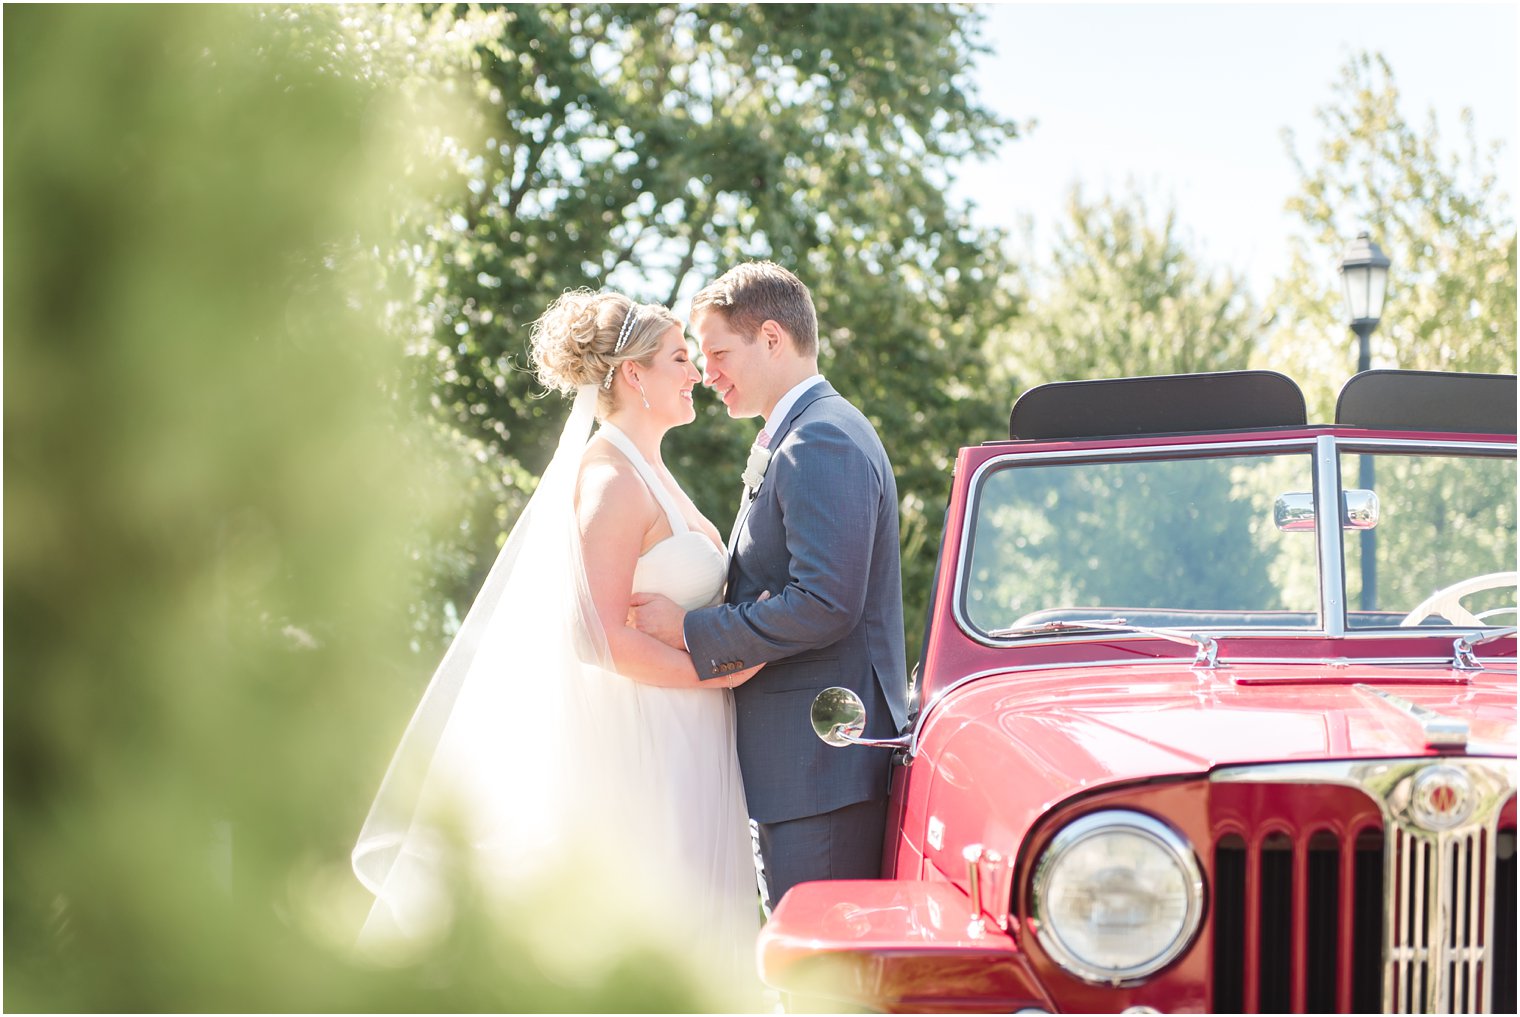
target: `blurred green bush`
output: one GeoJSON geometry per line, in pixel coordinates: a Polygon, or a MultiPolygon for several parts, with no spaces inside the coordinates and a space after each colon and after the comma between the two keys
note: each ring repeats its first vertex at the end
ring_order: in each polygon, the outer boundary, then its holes
{"type": "Polygon", "coordinates": [[[383,260],[406,179],[430,174],[414,127],[418,98],[339,71],[322,54],[347,52],[341,14],[232,7],[7,7],[4,12],[5,217],[4,1008],[31,1011],[683,1010],[725,1008],[724,997],[566,881],[500,915],[461,886],[456,921],[442,941],[389,967],[360,963],[349,949],[369,902],[347,869],[347,854],[389,754],[432,664],[408,651],[407,599],[416,575],[405,548],[446,521],[434,447],[393,397],[401,344],[386,326],[383,260]]]}

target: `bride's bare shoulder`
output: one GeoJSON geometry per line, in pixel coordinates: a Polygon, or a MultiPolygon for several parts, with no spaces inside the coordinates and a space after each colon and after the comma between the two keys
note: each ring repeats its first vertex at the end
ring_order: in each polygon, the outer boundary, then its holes
{"type": "Polygon", "coordinates": [[[596,441],[583,453],[576,485],[576,501],[582,518],[594,517],[605,511],[637,514],[652,514],[656,508],[653,497],[635,467],[622,455],[605,443],[596,441]]]}

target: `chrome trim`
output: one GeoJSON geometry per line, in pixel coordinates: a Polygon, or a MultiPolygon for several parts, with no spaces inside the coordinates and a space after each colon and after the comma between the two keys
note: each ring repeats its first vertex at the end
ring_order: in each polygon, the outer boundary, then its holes
{"type": "MultiPolygon", "coordinates": [[[[1232,658],[1229,664],[1252,664],[1277,666],[1315,664],[1336,668],[1385,665],[1392,666],[1428,666],[1438,669],[1451,669],[1451,658],[1445,657],[1432,657],[1343,657],[1310,659],[1302,657],[1286,657],[1232,658]]],[[[1515,662],[1515,657],[1489,659],[1494,660],[1515,662]]],[[[1356,638],[1348,635],[1348,642],[1356,638]]],[[[1464,676],[1461,681],[1469,680],[1464,676]]]]}
{"type": "Polygon", "coordinates": [[[1183,836],[1153,816],[1127,809],[1108,809],[1084,815],[1065,825],[1044,848],[1036,864],[1032,882],[1032,916],[1036,924],[1035,935],[1045,952],[1064,969],[1090,984],[1112,986],[1135,984],[1163,969],[1190,947],[1202,923],[1204,914],[1202,873],[1191,845],[1183,836]],[[1057,865],[1068,851],[1090,838],[1117,831],[1135,833],[1150,841],[1169,855],[1179,868],[1186,884],[1187,905],[1178,934],[1167,948],[1146,962],[1119,969],[1100,969],[1076,957],[1055,931],[1047,916],[1046,902],[1048,886],[1057,865]]]}
{"type": "MultiPolygon", "coordinates": [[[[967,928],[969,938],[977,938],[986,933],[986,917],[984,912],[982,866],[984,862],[995,869],[1003,862],[1003,856],[995,850],[986,848],[980,843],[966,845],[962,852],[963,859],[967,864],[967,883],[971,904],[971,915],[967,928]]],[[[1006,919],[999,919],[999,927],[1006,931],[1007,926],[1006,919]]]]}
{"type": "MultiPolygon", "coordinates": [[[[982,645],[1000,649],[1005,648],[1056,645],[1089,642],[1115,642],[1115,633],[1108,631],[1100,632],[1094,631],[1089,633],[1052,637],[1013,637],[993,639],[984,636],[974,640],[982,645]]],[[[1251,628],[1247,629],[1206,629],[1213,639],[1265,637],[1280,638],[1325,638],[1325,634],[1318,628],[1251,628]]],[[[1130,636],[1141,639],[1148,638],[1149,633],[1130,631],[1130,636]]],[[[1451,657],[1440,658],[1449,663],[1451,657]]],[[[1410,630],[1404,629],[1404,634],[1409,636],[1410,630]]],[[[1431,631],[1427,630],[1423,634],[1429,637],[1431,631]]],[[[1169,659],[1180,660],[1185,658],[1178,657],[1169,659]]],[[[1396,634],[1392,629],[1389,634],[1396,634]]]]}
{"type": "Polygon", "coordinates": [[[1513,438],[1510,442],[1447,441],[1408,439],[1374,439],[1343,436],[1333,437],[1340,448],[1359,451],[1392,451],[1413,450],[1463,452],[1488,452],[1495,457],[1513,457],[1517,454],[1513,438]]]}
{"type": "MultiPolygon", "coordinates": [[[[1323,526],[1316,529],[1319,557],[1320,624],[1327,638],[1343,638],[1347,632],[1343,529],[1339,526],[1323,526]]],[[[1334,436],[1320,435],[1315,442],[1315,495],[1316,513],[1320,519],[1339,519],[1340,513],[1338,493],[1340,489],[1339,463],[1334,436]]]]}
{"type": "Polygon", "coordinates": [[[1481,671],[1485,669],[1473,651],[1478,646],[1509,636],[1514,636],[1520,629],[1515,626],[1511,626],[1489,632],[1465,634],[1457,638],[1453,644],[1454,661],[1453,665],[1454,669],[1468,671],[1481,671]]]}
{"type": "Polygon", "coordinates": [[[1467,744],[1471,728],[1466,720],[1443,715],[1397,695],[1359,683],[1352,686],[1356,691],[1366,696],[1375,697],[1398,709],[1419,724],[1425,737],[1427,748],[1464,748],[1467,744]]]}
{"type": "Polygon", "coordinates": [[[1208,453],[1223,449],[1236,450],[1252,449],[1261,450],[1295,450],[1310,451],[1318,434],[1302,434],[1294,436],[1266,439],[1168,444],[1133,445],[1107,448],[1055,449],[1010,452],[995,457],[982,464],[973,474],[971,484],[976,484],[980,474],[995,464],[1009,461],[1046,459],[1071,460],[1130,458],[1140,456],[1163,455],[1174,452],[1208,453]]]}
{"type": "MultiPolygon", "coordinates": [[[[1318,628],[1263,628],[1229,629],[1208,628],[1198,630],[1218,640],[1228,639],[1323,640],[1330,638],[1329,634],[1318,628]]],[[[1349,641],[1441,639],[1451,635],[1450,627],[1409,628],[1405,627],[1349,629],[1339,638],[1349,641]]],[[[1020,637],[992,641],[985,638],[974,640],[982,645],[997,649],[1093,642],[1113,642],[1116,636],[1107,632],[1088,634],[1045,637],[1020,637]]],[[[1437,658],[1428,658],[1452,666],[1454,656],[1447,654],[1437,658]]],[[[1496,633],[1494,638],[1501,639],[1513,634],[1507,628],[1496,633]]],[[[1226,663],[1234,663],[1242,659],[1232,655],[1226,663]]],[[[1146,633],[1134,632],[1135,638],[1145,638],[1146,633]]],[[[1383,658],[1365,658],[1370,662],[1383,658]]]]}
{"type": "Polygon", "coordinates": [[[1446,757],[1272,764],[1222,768],[1210,774],[1210,782],[1331,784],[1358,788],[1378,805],[1384,824],[1384,919],[1382,1012],[1389,1013],[1443,1013],[1478,1009],[1473,1002],[1481,997],[1482,1010],[1492,1010],[1492,966],[1513,959],[1491,957],[1496,890],[1498,819],[1505,803],[1517,790],[1517,770],[1514,758],[1446,757]],[[1421,824],[1415,785],[1439,767],[1461,770],[1476,798],[1466,819],[1445,830],[1433,830],[1421,824]],[[1480,991],[1455,1000],[1447,969],[1453,963],[1466,966],[1468,985],[1478,984],[1480,991]],[[1452,889],[1462,884],[1468,852],[1485,867],[1471,882],[1483,891],[1465,897],[1452,889]],[[1405,992],[1406,985],[1420,986],[1423,975],[1423,993],[1405,992]],[[1472,920],[1482,915],[1481,928],[1472,920]]]}
{"type": "Polygon", "coordinates": [[[1195,647],[1194,667],[1213,668],[1218,666],[1218,644],[1216,638],[1169,627],[1156,627],[1129,623],[1123,618],[1068,620],[1057,620],[1031,626],[996,630],[990,635],[1000,638],[1023,640],[1026,636],[1043,631],[1056,632],[1066,631],[1075,633],[1096,632],[1155,637],[1165,640],[1195,647]]]}
{"type": "Polygon", "coordinates": [[[907,750],[911,741],[907,735],[901,735],[890,738],[883,738],[877,739],[861,737],[845,733],[843,736],[849,745],[877,748],[888,748],[896,750],[907,750]]]}

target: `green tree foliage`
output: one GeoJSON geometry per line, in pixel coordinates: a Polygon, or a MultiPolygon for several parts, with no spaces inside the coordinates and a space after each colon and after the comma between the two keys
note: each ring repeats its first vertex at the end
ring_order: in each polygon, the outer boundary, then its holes
{"type": "Polygon", "coordinates": [[[1058,228],[1048,263],[1023,272],[1022,284],[1028,295],[1026,312],[993,344],[1000,371],[1019,390],[1050,381],[1228,370],[1245,367],[1255,332],[1255,310],[1241,279],[1205,267],[1188,249],[1172,208],[1156,215],[1139,192],[1087,201],[1076,187],[1069,196],[1066,218],[1058,228]]]}
{"type": "MultiPolygon", "coordinates": [[[[996,234],[976,228],[944,195],[956,159],[993,152],[1015,129],[978,104],[967,83],[978,20],[960,5],[674,5],[560,4],[504,7],[500,32],[484,49],[483,99],[490,141],[462,153],[473,180],[469,197],[433,238],[444,259],[431,304],[438,326],[435,339],[416,350],[417,390],[446,424],[479,450],[485,471],[499,478],[488,512],[470,519],[450,546],[437,549],[445,565],[471,565],[448,578],[456,602],[471,595],[508,522],[546,461],[566,408],[559,399],[541,399],[525,369],[527,326],[561,290],[580,285],[618,289],[644,300],[675,304],[740,259],[771,258],[796,271],[813,289],[821,321],[821,369],[875,421],[894,459],[900,487],[910,641],[916,644],[955,446],[995,436],[1004,405],[986,402],[981,338],[1012,309],[1000,280],[1008,269],[996,234]]],[[[724,527],[734,515],[744,452],[759,422],[733,424],[714,400],[704,402],[697,423],[672,435],[666,459],[704,512],[724,527]]]]}
{"type": "MultiPolygon", "coordinates": [[[[1260,492],[1246,489],[1263,468],[1231,483],[1229,462],[1205,470],[1160,463],[1131,465],[1123,470],[1072,467],[1021,469],[999,476],[1007,497],[978,522],[988,535],[973,579],[991,626],[1008,625],[1027,612],[1073,607],[1274,608],[1282,605],[1272,570],[1280,556],[1261,531],[1260,492]],[[1220,568],[1222,548],[1260,544],[1260,551],[1220,568]]],[[[1204,266],[1190,251],[1170,208],[1157,215],[1138,192],[1089,200],[1074,187],[1046,263],[1022,271],[1025,312],[990,343],[999,389],[1010,395],[1042,383],[1095,378],[1218,371],[1244,368],[1249,357],[1257,320],[1253,304],[1240,279],[1204,266]]]]}
{"type": "Polygon", "coordinates": [[[1373,367],[1513,373],[1516,359],[1516,230],[1509,198],[1494,168],[1495,145],[1479,146],[1469,111],[1463,111],[1461,147],[1448,152],[1432,112],[1422,130],[1405,118],[1391,67],[1381,55],[1362,53],[1347,62],[1334,85],[1332,100],[1317,111],[1321,134],[1311,155],[1299,156],[1291,131],[1285,138],[1300,175],[1300,190],[1286,205],[1298,224],[1289,265],[1269,302],[1274,321],[1258,359],[1296,377],[1305,390],[1313,418],[1333,416],[1335,392],[1355,370],[1358,345],[1346,326],[1343,299],[1336,270],[1345,247],[1361,229],[1367,229],[1392,260],[1387,302],[1372,344],[1373,367]]]}
{"type": "MultiPolygon", "coordinates": [[[[1393,261],[1381,324],[1371,337],[1372,367],[1510,373],[1516,369],[1516,231],[1510,202],[1493,165],[1497,145],[1479,146],[1469,110],[1462,113],[1462,144],[1452,151],[1443,142],[1433,112],[1420,130],[1405,117],[1391,67],[1380,55],[1362,53],[1347,61],[1333,87],[1332,100],[1317,111],[1321,134],[1311,156],[1299,156],[1292,133],[1285,137],[1300,174],[1300,190],[1286,205],[1298,224],[1289,265],[1270,299],[1272,322],[1256,360],[1294,376],[1304,390],[1312,419],[1332,420],[1337,392],[1356,367],[1359,344],[1346,326],[1344,302],[1336,270],[1345,247],[1358,231],[1367,228],[1393,261]]],[[[1375,536],[1379,566],[1378,607],[1406,611],[1425,596],[1466,576],[1503,570],[1513,565],[1514,475],[1454,463],[1448,466],[1377,456],[1377,488],[1385,510],[1375,536]],[[1490,517],[1475,528],[1480,509],[1463,504],[1459,488],[1489,507],[1490,517]]],[[[1361,540],[1347,540],[1350,603],[1361,602],[1361,540]]]]}
{"type": "Polygon", "coordinates": [[[393,395],[400,351],[385,306],[406,296],[385,289],[375,254],[395,245],[391,211],[444,192],[448,171],[426,155],[440,109],[386,77],[371,80],[333,63],[332,54],[366,52],[354,67],[385,65],[386,40],[339,10],[8,7],[4,12],[5,216],[5,1008],[26,1011],[672,1010],[725,1007],[607,900],[583,901],[569,878],[501,916],[462,887],[454,923],[428,951],[370,970],[350,950],[365,903],[344,858],[398,729],[394,703],[376,691],[406,666],[402,545],[448,509],[426,499],[428,442],[397,422],[393,395]]]}

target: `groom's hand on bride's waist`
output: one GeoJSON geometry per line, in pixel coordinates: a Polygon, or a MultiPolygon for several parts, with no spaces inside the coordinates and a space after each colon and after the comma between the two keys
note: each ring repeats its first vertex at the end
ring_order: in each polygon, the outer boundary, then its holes
{"type": "Polygon", "coordinates": [[[675,649],[685,652],[684,626],[685,610],[663,595],[634,593],[632,597],[627,620],[628,625],[657,639],[675,649]]]}

